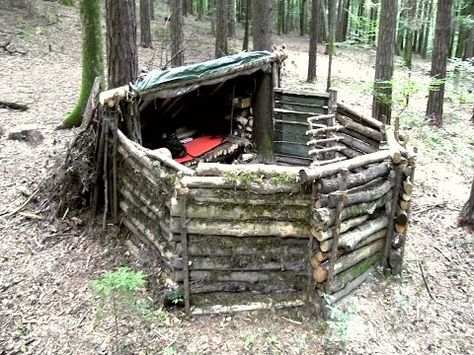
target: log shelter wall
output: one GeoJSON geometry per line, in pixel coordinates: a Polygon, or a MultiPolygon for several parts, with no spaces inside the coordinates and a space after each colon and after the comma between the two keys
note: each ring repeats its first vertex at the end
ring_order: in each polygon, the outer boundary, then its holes
{"type": "Polygon", "coordinates": [[[337,122],[342,125],[342,142],[350,152],[345,160],[324,166],[232,165],[213,163],[199,163],[197,168],[178,171],[170,161],[131,141],[119,131],[119,205],[123,214],[123,223],[139,241],[155,250],[182,291],[190,314],[220,313],[247,310],[300,306],[312,304],[319,309],[328,298],[322,295],[332,295],[332,301],[337,301],[360,285],[380,263],[396,272],[400,272],[403,256],[413,183],[414,157],[398,143],[391,128],[359,115],[343,105],[338,105],[337,122]]]}

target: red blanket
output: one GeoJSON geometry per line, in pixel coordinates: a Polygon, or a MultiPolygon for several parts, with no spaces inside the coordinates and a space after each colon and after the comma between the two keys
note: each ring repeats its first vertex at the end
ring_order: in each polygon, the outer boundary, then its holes
{"type": "Polygon", "coordinates": [[[184,157],[174,159],[179,163],[185,163],[193,160],[193,159],[202,155],[217,147],[225,141],[225,137],[221,136],[200,136],[187,143],[184,144],[184,147],[187,153],[184,157]]]}

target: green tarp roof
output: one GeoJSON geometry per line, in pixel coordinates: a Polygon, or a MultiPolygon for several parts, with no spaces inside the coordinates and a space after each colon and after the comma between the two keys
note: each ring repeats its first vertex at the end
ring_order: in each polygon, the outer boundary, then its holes
{"type": "Polygon", "coordinates": [[[169,90],[181,86],[192,85],[193,83],[213,80],[233,74],[254,69],[259,68],[266,64],[277,60],[278,56],[271,52],[267,51],[257,51],[255,52],[245,52],[208,61],[164,70],[151,71],[132,84],[132,89],[137,93],[141,95],[162,90],[169,90]]]}

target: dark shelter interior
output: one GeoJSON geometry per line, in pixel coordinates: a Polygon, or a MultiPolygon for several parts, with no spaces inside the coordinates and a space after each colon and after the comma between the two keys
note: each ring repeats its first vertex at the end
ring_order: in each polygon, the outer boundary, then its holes
{"type": "Polygon", "coordinates": [[[251,151],[252,133],[253,129],[252,104],[257,85],[258,73],[236,77],[220,83],[201,86],[194,90],[177,96],[162,98],[156,98],[143,104],[140,110],[140,117],[143,146],[150,149],[166,148],[170,150],[174,159],[186,165],[192,165],[200,160],[207,161],[232,162],[239,158],[243,153],[251,151]]]}

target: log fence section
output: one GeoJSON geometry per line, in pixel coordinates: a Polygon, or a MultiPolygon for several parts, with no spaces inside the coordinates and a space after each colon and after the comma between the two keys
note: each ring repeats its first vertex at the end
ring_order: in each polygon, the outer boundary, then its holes
{"type": "MultiPolygon", "coordinates": [[[[195,170],[178,169],[163,152],[152,152],[127,139],[119,130],[115,132],[118,178],[110,187],[118,194],[118,205],[125,214],[124,225],[142,242],[155,249],[183,291],[187,315],[301,305],[309,299],[316,307],[323,293],[332,295],[334,301],[345,296],[363,282],[380,261],[394,273],[400,272],[406,238],[413,186],[415,159],[395,138],[392,128],[372,119],[358,115],[343,105],[334,106],[326,97],[329,106],[320,115],[304,119],[313,124],[308,133],[325,133],[309,141],[316,153],[327,157],[330,164],[305,168],[252,164],[234,166],[200,162],[195,170]],[[247,305],[207,304],[208,300],[223,295],[240,299],[240,294],[252,300],[247,305]],[[268,303],[258,297],[272,294],[282,296],[281,302],[268,303]],[[380,151],[380,142],[387,142],[380,151]]],[[[300,112],[290,103],[281,101],[280,114],[291,112],[296,118],[300,112]]],[[[316,105],[309,100],[306,106],[316,105]]],[[[112,196],[112,207],[117,198],[112,196]]]]}

